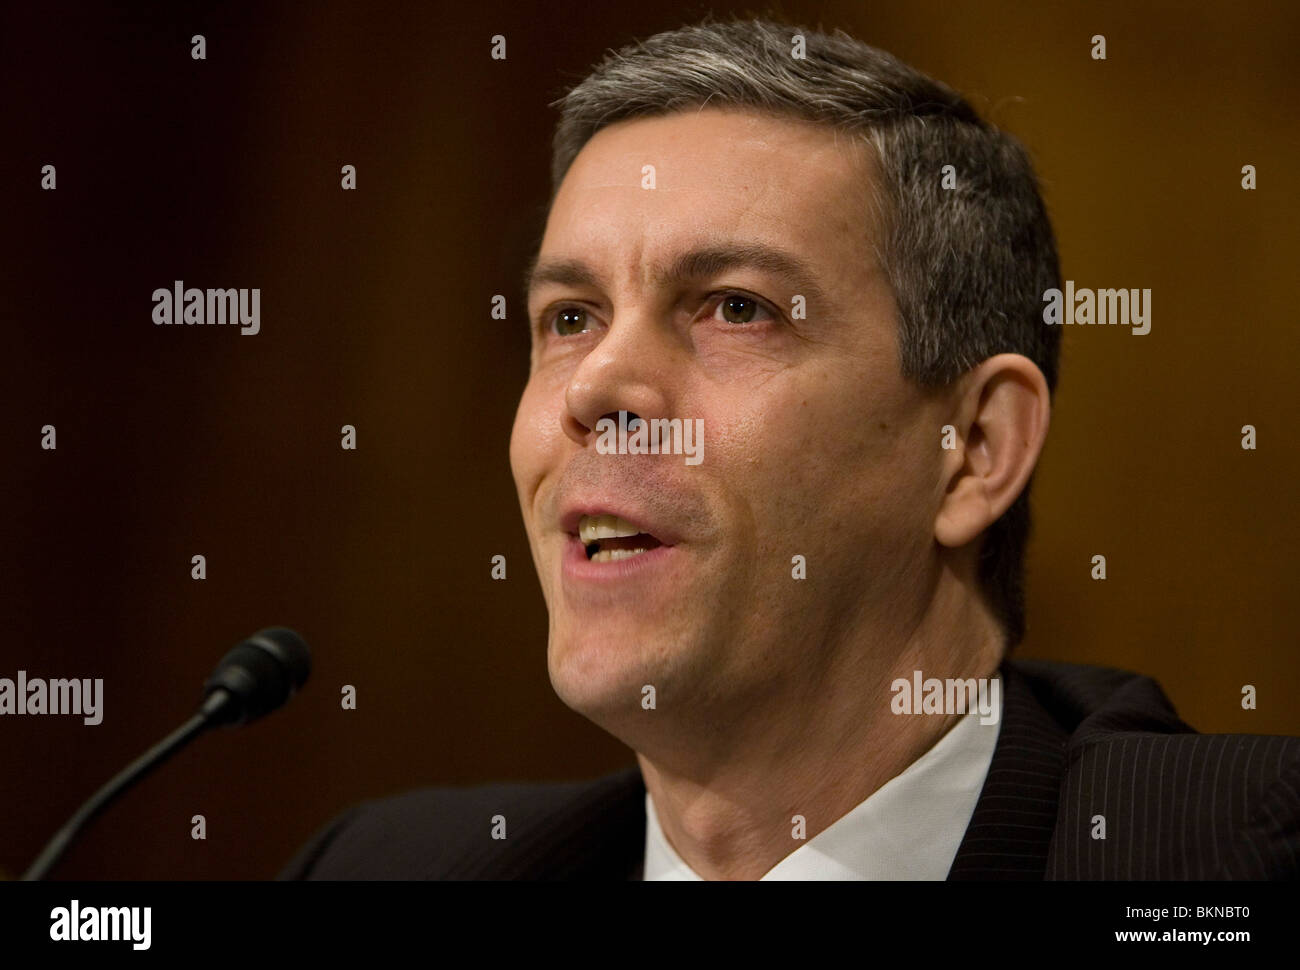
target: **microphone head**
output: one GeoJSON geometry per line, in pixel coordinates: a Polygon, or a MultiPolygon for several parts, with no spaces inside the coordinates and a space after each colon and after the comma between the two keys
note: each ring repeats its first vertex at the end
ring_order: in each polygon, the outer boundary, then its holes
{"type": "Polygon", "coordinates": [[[214,723],[244,724],[264,715],[284,704],[308,680],[311,665],[309,647],[295,631],[280,626],[259,631],[229,651],[205,683],[203,709],[214,723]]]}

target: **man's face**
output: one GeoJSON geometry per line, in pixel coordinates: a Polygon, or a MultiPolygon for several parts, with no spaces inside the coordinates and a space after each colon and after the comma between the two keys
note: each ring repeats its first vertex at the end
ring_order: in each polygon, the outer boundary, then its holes
{"type": "Polygon", "coordinates": [[[706,720],[780,695],[815,702],[818,684],[844,669],[844,656],[872,659],[872,645],[901,643],[923,604],[939,485],[939,427],[933,402],[900,377],[894,298],[872,252],[878,233],[869,214],[873,169],[861,146],[828,128],[746,112],[710,108],[617,123],[598,132],[577,156],[551,208],[528,301],[533,344],[530,376],[519,406],[511,442],[512,469],[550,617],[548,664],[554,689],[568,705],[615,732],[640,715],[644,685],[655,687],[657,711],[690,709],[706,720]],[[619,414],[703,421],[703,461],[689,465],[682,454],[602,454],[597,446],[599,420],[619,414]],[[601,544],[625,551],[589,559],[578,531],[602,515],[619,516],[644,535],[601,544]],[[741,250],[782,253],[793,266],[789,274],[772,261],[684,260],[689,253],[741,250]],[[794,579],[796,555],[804,558],[806,579],[794,579]]]}

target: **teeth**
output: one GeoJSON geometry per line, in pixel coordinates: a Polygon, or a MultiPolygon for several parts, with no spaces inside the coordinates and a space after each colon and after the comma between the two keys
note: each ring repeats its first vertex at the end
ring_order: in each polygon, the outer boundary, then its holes
{"type": "Polygon", "coordinates": [[[617,561],[639,555],[647,550],[641,548],[635,549],[618,549],[602,550],[598,551],[591,557],[590,561],[595,562],[606,562],[617,561]]]}
{"type": "Polygon", "coordinates": [[[597,540],[634,536],[643,532],[640,528],[614,515],[600,515],[598,516],[582,516],[579,521],[579,537],[584,545],[597,540]]]}

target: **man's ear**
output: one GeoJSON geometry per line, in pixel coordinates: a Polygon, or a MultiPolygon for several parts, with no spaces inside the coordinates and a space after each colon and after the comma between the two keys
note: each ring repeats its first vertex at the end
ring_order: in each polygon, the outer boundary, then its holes
{"type": "Polygon", "coordinates": [[[1040,369],[1024,355],[1005,353],[987,359],[960,379],[950,421],[956,429],[956,447],[944,452],[945,489],[935,521],[935,537],[942,545],[955,548],[967,545],[999,518],[1019,495],[1032,474],[1044,444],[1050,420],[1050,394],[1040,369]]]}

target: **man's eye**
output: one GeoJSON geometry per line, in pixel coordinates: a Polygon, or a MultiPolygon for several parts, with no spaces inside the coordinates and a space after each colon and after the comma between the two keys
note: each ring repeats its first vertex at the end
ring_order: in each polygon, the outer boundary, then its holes
{"type": "Polygon", "coordinates": [[[552,330],[559,336],[569,336],[586,331],[589,327],[586,310],[578,307],[562,307],[553,315],[552,330]]]}
{"type": "Polygon", "coordinates": [[[755,322],[765,322],[764,313],[767,321],[774,319],[772,313],[758,299],[739,293],[728,293],[722,295],[718,308],[722,321],[734,325],[741,326],[755,322]]]}

